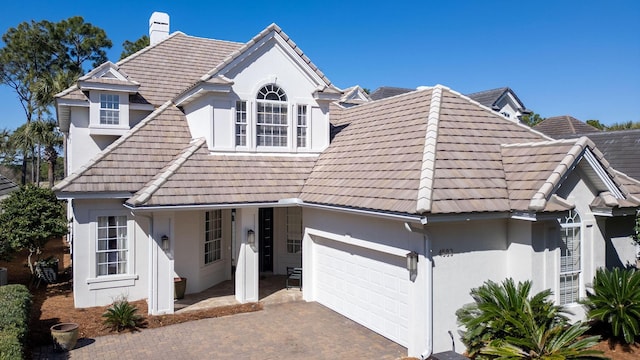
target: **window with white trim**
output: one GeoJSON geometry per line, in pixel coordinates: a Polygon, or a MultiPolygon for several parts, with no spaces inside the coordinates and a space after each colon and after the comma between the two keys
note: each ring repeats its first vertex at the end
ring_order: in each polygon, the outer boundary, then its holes
{"type": "Polygon", "coordinates": [[[570,210],[566,217],[560,219],[561,231],[560,254],[559,301],[560,305],[575,303],[579,300],[580,290],[581,258],[581,219],[577,212],[570,210]]]}
{"type": "Polygon", "coordinates": [[[100,94],[100,125],[118,125],[120,116],[119,109],[119,95],[111,94],[100,94]]]}
{"type": "Polygon", "coordinates": [[[303,148],[307,146],[307,105],[298,105],[297,108],[297,147],[303,148]]]}
{"type": "Polygon", "coordinates": [[[205,212],[205,228],[204,251],[204,265],[209,264],[221,259],[222,226],[222,210],[214,210],[205,212]]]}
{"type": "Polygon", "coordinates": [[[287,96],[281,88],[273,84],[269,84],[260,89],[257,96],[256,142],[258,146],[284,147],[288,146],[288,109],[287,96]]]}
{"type": "Polygon", "coordinates": [[[302,209],[299,207],[293,207],[291,208],[287,208],[286,222],[287,230],[287,253],[296,254],[301,252],[303,231],[302,230],[302,209]]]}
{"type": "Polygon", "coordinates": [[[247,101],[236,101],[236,108],[235,131],[236,140],[235,145],[238,146],[247,146],[246,136],[247,134],[247,101]]]}
{"type": "Polygon", "coordinates": [[[97,276],[120,274],[127,274],[128,254],[127,216],[99,216],[97,219],[97,243],[96,252],[97,276]]]}

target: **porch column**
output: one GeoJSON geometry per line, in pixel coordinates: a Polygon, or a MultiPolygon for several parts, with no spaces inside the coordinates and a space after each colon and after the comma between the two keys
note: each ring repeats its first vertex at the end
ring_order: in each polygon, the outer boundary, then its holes
{"type": "Polygon", "coordinates": [[[255,302],[259,301],[259,257],[258,208],[244,208],[238,210],[238,231],[237,238],[240,242],[238,259],[235,276],[235,294],[236,298],[240,303],[255,302]],[[254,232],[255,245],[248,244],[248,234],[250,229],[254,232]]]}
{"type": "Polygon", "coordinates": [[[174,271],[173,248],[174,248],[173,217],[169,215],[155,216],[152,219],[151,234],[149,243],[151,258],[151,270],[149,275],[150,287],[150,292],[149,297],[153,300],[149,302],[151,306],[150,313],[154,315],[172,313],[174,312],[174,282],[173,284],[174,271]],[[165,252],[162,248],[161,239],[164,234],[170,238],[170,248],[165,252]]]}

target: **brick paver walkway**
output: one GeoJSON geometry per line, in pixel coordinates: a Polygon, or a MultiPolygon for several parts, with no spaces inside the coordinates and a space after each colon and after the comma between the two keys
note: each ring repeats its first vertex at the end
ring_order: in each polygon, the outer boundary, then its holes
{"type": "Polygon", "coordinates": [[[406,356],[406,349],[336,313],[317,303],[296,302],[269,306],[260,311],[210,319],[206,319],[153,329],[145,329],[140,332],[98,337],[94,339],[82,339],[75,349],[66,354],[53,353],[51,347],[36,349],[33,359],[89,359],[93,360],[112,359],[122,360],[163,359],[258,359],[262,360],[279,359],[396,359],[406,356]]]}

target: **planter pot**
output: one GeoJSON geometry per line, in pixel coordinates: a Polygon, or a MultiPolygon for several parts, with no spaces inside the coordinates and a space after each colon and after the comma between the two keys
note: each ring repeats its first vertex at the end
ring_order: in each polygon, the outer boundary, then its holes
{"type": "Polygon", "coordinates": [[[186,286],[187,278],[181,277],[177,277],[175,278],[174,279],[174,298],[177,299],[183,299],[186,290],[186,286]]]}
{"type": "Polygon", "coordinates": [[[53,338],[54,348],[59,351],[67,351],[72,350],[75,346],[77,342],[78,336],[78,324],[74,323],[61,323],[54,325],[50,328],[52,337],[53,338]]]}

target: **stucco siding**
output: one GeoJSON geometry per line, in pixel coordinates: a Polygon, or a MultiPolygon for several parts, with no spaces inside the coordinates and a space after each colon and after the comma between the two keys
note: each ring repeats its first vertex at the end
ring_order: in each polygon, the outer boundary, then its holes
{"type": "Polygon", "coordinates": [[[148,237],[146,231],[148,224],[147,220],[133,217],[122,205],[119,200],[73,200],[74,239],[73,244],[73,257],[74,299],[76,307],[106,306],[121,297],[125,297],[129,300],[133,301],[147,298],[148,291],[148,237]],[[98,216],[127,216],[128,266],[128,273],[120,275],[97,276],[96,253],[97,234],[96,223],[98,216]]]}

